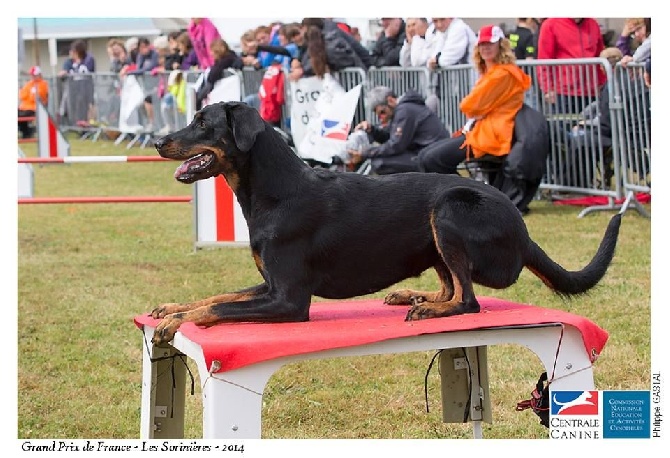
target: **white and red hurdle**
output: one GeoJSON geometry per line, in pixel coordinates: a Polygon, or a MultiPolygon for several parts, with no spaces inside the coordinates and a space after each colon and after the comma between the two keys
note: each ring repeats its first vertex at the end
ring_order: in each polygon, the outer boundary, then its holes
{"type": "Polygon", "coordinates": [[[170,160],[157,156],[68,156],[64,157],[29,157],[19,158],[18,162],[21,163],[99,163],[124,162],[164,162],[170,160]]]}
{"type": "Polygon", "coordinates": [[[157,156],[68,156],[64,157],[19,157],[19,204],[65,204],[163,202],[194,202],[195,248],[219,245],[247,245],[249,241],[247,224],[236,198],[223,177],[219,176],[197,182],[193,189],[193,196],[123,196],[101,197],[49,197],[37,198],[32,195],[32,173],[21,173],[21,167],[32,164],[56,164],[128,162],[162,162],[170,160],[157,156]]]}
{"type": "Polygon", "coordinates": [[[70,145],[58,127],[54,119],[49,113],[45,106],[39,101],[36,106],[36,114],[32,117],[19,117],[18,121],[35,121],[36,125],[36,138],[17,139],[19,144],[28,143],[37,143],[39,157],[44,158],[55,158],[68,156],[70,151],[70,145]]]}
{"type": "MultiPolygon", "coordinates": [[[[40,158],[26,158],[19,149],[19,204],[119,203],[156,202],[194,202],[195,248],[220,245],[248,245],[250,240],[246,220],[234,194],[222,176],[196,182],[193,191],[193,196],[168,196],[96,197],[60,197],[34,198],[32,191],[32,171],[21,173],[21,167],[29,167],[36,163],[70,163],[129,162],[156,162],[170,160],[157,156],[69,156],[69,145],[60,133],[45,107],[41,107],[38,118],[48,119],[49,123],[38,132],[38,138],[47,138],[49,143],[43,143],[50,148],[43,149],[40,142],[40,158]]],[[[240,81],[236,74],[219,81],[209,97],[209,103],[231,100],[241,100],[240,81]]],[[[187,103],[188,111],[187,118],[192,119],[194,103],[187,103]]],[[[195,97],[195,91],[191,88],[187,93],[187,99],[195,97]]]]}
{"type": "Polygon", "coordinates": [[[196,248],[220,245],[248,245],[250,240],[247,223],[235,195],[223,176],[219,176],[196,182],[194,190],[195,202],[194,212],[196,248]]]}

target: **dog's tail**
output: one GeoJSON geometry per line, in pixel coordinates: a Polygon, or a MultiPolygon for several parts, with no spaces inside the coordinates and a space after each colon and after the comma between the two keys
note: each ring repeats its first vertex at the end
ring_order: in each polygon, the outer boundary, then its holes
{"type": "Polygon", "coordinates": [[[579,271],[568,271],[552,260],[535,242],[531,242],[532,245],[529,258],[525,265],[550,288],[560,295],[575,295],[584,293],[596,285],[604,276],[613,258],[620,228],[622,214],[616,214],[610,221],[596,254],[586,267],[579,271]]]}

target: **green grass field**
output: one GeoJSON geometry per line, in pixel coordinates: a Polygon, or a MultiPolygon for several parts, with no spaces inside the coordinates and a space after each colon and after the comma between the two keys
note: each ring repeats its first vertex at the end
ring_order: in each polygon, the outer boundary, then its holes
{"type": "MultiPolygon", "coordinates": [[[[21,205],[18,209],[18,438],[138,438],[139,432],[143,338],[131,319],[163,302],[185,302],[259,283],[260,278],[247,247],[194,250],[192,203],[141,203],[137,204],[89,204],[21,205]]],[[[470,425],[446,424],[441,421],[439,376],[435,367],[427,379],[431,413],[425,413],[424,377],[433,352],[309,361],[286,366],[274,375],[265,389],[263,407],[263,438],[469,438],[472,434],[470,425]]],[[[650,326],[651,222],[631,210],[624,217],[615,260],[604,280],[590,294],[567,302],[552,293],[532,273],[524,271],[517,284],[501,292],[478,287],[477,294],[569,311],[589,318],[609,332],[609,340],[594,367],[596,389],[650,389],[650,326]]],[[[177,163],[34,165],[35,197],[78,196],[192,195],[192,186],[177,183],[172,176],[177,163]]],[[[531,351],[513,344],[489,347],[489,371],[494,423],[484,425],[484,438],[547,438],[547,431],[531,411],[515,412],[516,403],[528,398],[543,367],[531,351]]],[[[612,212],[598,212],[578,219],[580,208],[535,201],[526,220],[531,236],[559,263],[571,270],[582,268],[594,254],[612,212]]],[[[71,155],[155,155],[152,148],[127,150],[108,141],[87,142],[71,139],[71,155]]],[[[193,363],[197,391],[186,399],[186,438],[202,438],[201,389],[193,363]]],[[[437,289],[437,278],[432,271],[402,283],[403,288],[437,289]]],[[[33,144],[23,149],[29,157],[37,155],[33,144]]],[[[386,290],[372,296],[383,298],[386,290]]]]}

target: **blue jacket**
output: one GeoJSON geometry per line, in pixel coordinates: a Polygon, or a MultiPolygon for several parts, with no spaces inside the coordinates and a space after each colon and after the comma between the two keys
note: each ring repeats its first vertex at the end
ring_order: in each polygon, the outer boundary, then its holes
{"type": "Polygon", "coordinates": [[[283,47],[290,52],[290,57],[288,56],[277,54],[275,55],[274,62],[279,63],[287,70],[290,71],[291,69],[291,60],[294,58],[299,58],[299,49],[297,45],[293,43],[290,43],[283,47]]]}
{"type": "Polygon", "coordinates": [[[129,74],[142,74],[148,72],[159,66],[158,59],[158,54],[156,50],[151,49],[148,55],[138,54],[136,62],[137,66],[137,69],[127,73],[129,74]]]}
{"type": "MultiPolygon", "coordinates": [[[[278,61],[277,58],[280,58],[279,62],[281,62],[282,56],[266,51],[262,51],[257,54],[258,61],[261,68],[267,68],[275,62],[278,61]]],[[[274,32],[272,36],[268,45],[273,46],[281,46],[279,39],[278,33],[274,32]]],[[[290,61],[289,64],[290,67],[290,61]]]]}
{"type": "Polygon", "coordinates": [[[63,70],[69,73],[95,73],[95,59],[91,54],[87,54],[85,58],[79,63],[75,63],[70,57],[64,62],[63,66],[63,70]]]}

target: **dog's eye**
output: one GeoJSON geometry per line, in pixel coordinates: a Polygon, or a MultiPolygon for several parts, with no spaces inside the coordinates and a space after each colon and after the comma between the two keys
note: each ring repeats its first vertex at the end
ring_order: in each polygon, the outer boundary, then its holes
{"type": "Polygon", "coordinates": [[[204,120],[202,118],[197,121],[197,127],[199,127],[201,129],[206,129],[206,124],[204,120]]]}

